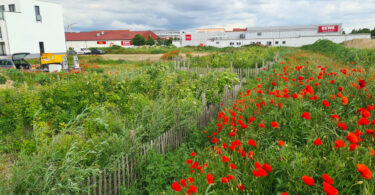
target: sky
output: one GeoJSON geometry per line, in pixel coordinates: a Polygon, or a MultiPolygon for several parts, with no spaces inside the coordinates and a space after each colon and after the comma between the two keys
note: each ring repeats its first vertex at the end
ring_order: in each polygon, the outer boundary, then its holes
{"type": "Polygon", "coordinates": [[[375,0],[261,0],[78,0],[47,0],[50,2],[55,2],[63,5],[64,13],[64,21],[65,25],[72,24],[72,31],[107,30],[129,29],[132,30],[150,30],[163,29],[192,30],[197,28],[218,27],[222,27],[229,30],[235,27],[251,27],[319,24],[343,23],[344,30],[348,32],[355,28],[362,28],[367,27],[373,29],[375,26],[375,0]]]}

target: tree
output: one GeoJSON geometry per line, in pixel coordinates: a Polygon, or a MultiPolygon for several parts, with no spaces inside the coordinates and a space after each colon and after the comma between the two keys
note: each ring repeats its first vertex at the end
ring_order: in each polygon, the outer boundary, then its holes
{"type": "Polygon", "coordinates": [[[371,37],[374,38],[375,38],[375,27],[371,32],[371,37]]]}
{"type": "Polygon", "coordinates": [[[157,44],[158,46],[159,44],[159,46],[164,44],[163,38],[162,40],[160,37],[156,40],[157,44]]]}
{"type": "Polygon", "coordinates": [[[164,41],[164,44],[168,46],[171,45],[172,45],[173,41],[173,39],[171,36],[169,39],[164,41]]]}
{"type": "Polygon", "coordinates": [[[150,34],[147,39],[146,44],[151,46],[155,44],[155,41],[151,36],[150,34]]]}
{"type": "Polygon", "coordinates": [[[146,40],[145,39],[142,35],[138,34],[137,35],[136,34],[132,40],[131,40],[133,45],[137,46],[141,46],[146,44],[146,40]]]}
{"type": "Polygon", "coordinates": [[[361,29],[357,29],[359,30],[353,29],[351,33],[352,34],[367,33],[371,33],[371,32],[369,28],[365,28],[361,29]]]}

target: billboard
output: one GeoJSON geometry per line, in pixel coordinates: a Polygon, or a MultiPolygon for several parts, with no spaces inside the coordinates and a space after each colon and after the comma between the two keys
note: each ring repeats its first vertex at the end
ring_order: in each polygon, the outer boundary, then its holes
{"type": "Polygon", "coordinates": [[[330,25],[326,26],[319,26],[318,31],[319,33],[334,32],[338,32],[339,30],[339,25],[330,25]]]}
{"type": "Polygon", "coordinates": [[[191,35],[185,35],[185,40],[187,41],[191,41],[191,35]]]}
{"type": "Polygon", "coordinates": [[[124,46],[131,46],[132,44],[130,40],[128,41],[121,41],[121,45],[124,46]]]}
{"type": "Polygon", "coordinates": [[[97,44],[100,45],[106,44],[106,41],[97,41],[97,44]]]}

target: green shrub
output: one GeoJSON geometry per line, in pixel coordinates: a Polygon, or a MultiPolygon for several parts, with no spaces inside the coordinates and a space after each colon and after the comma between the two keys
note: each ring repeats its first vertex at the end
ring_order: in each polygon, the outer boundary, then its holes
{"type": "Polygon", "coordinates": [[[368,66],[373,66],[375,63],[375,52],[371,50],[367,49],[361,49],[347,48],[341,44],[337,44],[329,40],[319,40],[313,44],[303,46],[302,49],[310,50],[316,52],[322,53],[331,56],[340,61],[346,64],[352,64],[368,66]]]}
{"type": "Polygon", "coordinates": [[[7,80],[3,75],[0,75],[0,84],[5,84],[7,80]]]}

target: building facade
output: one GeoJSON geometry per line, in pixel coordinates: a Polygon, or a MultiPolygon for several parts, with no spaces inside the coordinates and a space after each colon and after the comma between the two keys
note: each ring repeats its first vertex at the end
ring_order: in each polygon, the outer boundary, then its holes
{"type": "Polygon", "coordinates": [[[278,46],[299,47],[307,44],[311,44],[321,39],[327,39],[337,43],[355,39],[371,39],[370,34],[353,34],[343,35],[342,24],[324,24],[320,25],[312,25],[290,26],[266,27],[249,27],[245,29],[222,32],[200,32],[186,33],[182,34],[181,40],[179,46],[196,46],[201,45],[219,47],[221,48],[226,47],[240,47],[244,45],[258,44],[270,46],[278,46]]]}
{"type": "Polygon", "coordinates": [[[35,0],[0,0],[0,56],[8,56],[17,53],[21,53],[25,52],[30,53],[34,56],[39,56],[40,53],[66,53],[62,7],[62,6],[58,4],[35,0]]]}
{"type": "Polygon", "coordinates": [[[171,38],[175,40],[180,40],[182,32],[183,31],[177,30],[152,30],[156,35],[162,39],[167,39],[171,38]]]}
{"type": "Polygon", "coordinates": [[[93,48],[110,47],[115,45],[125,47],[131,47],[132,45],[131,41],[135,35],[139,34],[143,36],[147,40],[150,35],[155,41],[159,37],[151,31],[141,31],[119,30],[105,30],[103,31],[78,32],[66,32],[65,34],[66,44],[67,48],[93,48]]]}

